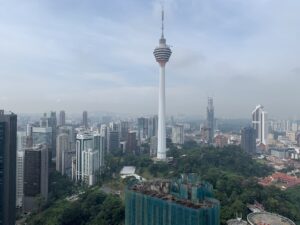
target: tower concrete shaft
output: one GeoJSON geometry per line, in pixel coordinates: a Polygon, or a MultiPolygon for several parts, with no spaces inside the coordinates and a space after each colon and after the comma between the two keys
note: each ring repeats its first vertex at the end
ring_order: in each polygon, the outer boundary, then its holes
{"type": "Polygon", "coordinates": [[[159,88],[159,100],[158,119],[158,143],[157,154],[157,158],[162,160],[166,159],[166,126],[165,122],[166,110],[165,91],[165,65],[160,65],[160,69],[159,88]]]}

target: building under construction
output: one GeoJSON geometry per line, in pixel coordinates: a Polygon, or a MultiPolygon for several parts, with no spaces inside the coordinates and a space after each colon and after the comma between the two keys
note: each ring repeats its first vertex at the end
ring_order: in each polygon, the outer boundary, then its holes
{"type": "Polygon", "coordinates": [[[126,203],[126,211],[125,224],[128,225],[220,225],[220,202],[212,197],[212,187],[209,183],[200,181],[195,175],[182,175],[180,179],[171,181],[169,180],[156,180],[133,184],[126,189],[125,199],[126,203]]]}

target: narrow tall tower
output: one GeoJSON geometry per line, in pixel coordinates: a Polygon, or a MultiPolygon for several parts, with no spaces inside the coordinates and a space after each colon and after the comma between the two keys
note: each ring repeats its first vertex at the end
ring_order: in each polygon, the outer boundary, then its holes
{"type": "Polygon", "coordinates": [[[213,142],[214,137],[215,125],[214,111],[213,98],[211,97],[208,98],[207,113],[207,125],[209,129],[209,141],[208,139],[209,144],[212,144],[213,142]]]}
{"type": "Polygon", "coordinates": [[[166,158],[166,128],[165,119],[166,113],[165,92],[165,66],[169,59],[172,53],[170,47],[166,44],[166,40],[164,37],[164,10],[162,10],[162,28],[161,26],[162,32],[161,37],[159,41],[159,46],[155,48],[154,53],[155,58],[158,63],[159,63],[160,69],[159,90],[159,100],[158,121],[158,142],[157,155],[157,159],[161,160],[165,160],[166,158]]]}

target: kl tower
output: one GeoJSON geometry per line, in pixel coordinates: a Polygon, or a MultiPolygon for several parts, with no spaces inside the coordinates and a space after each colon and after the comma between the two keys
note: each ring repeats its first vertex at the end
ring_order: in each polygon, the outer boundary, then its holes
{"type": "Polygon", "coordinates": [[[166,44],[166,40],[164,37],[164,10],[162,10],[162,28],[161,26],[162,32],[161,37],[159,41],[159,46],[155,48],[154,53],[155,58],[156,60],[159,64],[160,68],[159,67],[160,72],[159,85],[159,97],[158,118],[158,138],[157,159],[160,160],[166,160],[166,121],[166,110],[165,87],[165,66],[169,59],[172,53],[170,47],[166,44]]]}

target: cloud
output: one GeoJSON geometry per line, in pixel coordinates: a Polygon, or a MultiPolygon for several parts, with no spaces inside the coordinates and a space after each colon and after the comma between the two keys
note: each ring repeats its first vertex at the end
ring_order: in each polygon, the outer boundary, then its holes
{"type": "MultiPolygon", "coordinates": [[[[158,66],[153,57],[153,49],[157,46],[160,35],[160,12],[161,8],[159,0],[98,1],[94,0],[86,1],[52,1],[48,0],[23,2],[17,1],[0,0],[0,74],[1,82],[0,97],[0,104],[15,111],[24,112],[31,112],[65,108],[70,111],[93,110],[104,108],[108,111],[135,113],[155,113],[157,108],[158,66]]],[[[298,12],[300,2],[292,0],[254,0],[250,1],[236,0],[223,1],[219,0],[165,0],[165,34],[168,44],[172,45],[173,53],[166,69],[168,114],[182,113],[204,115],[207,95],[213,94],[215,99],[217,115],[227,117],[248,117],[252,107],[259,103],[264,104],[271,116],[288,117],[298,112],[295,102],[298,94],[300,45],[298,44],[300,36],[299,26],[300,16],[298,12]]]]}

